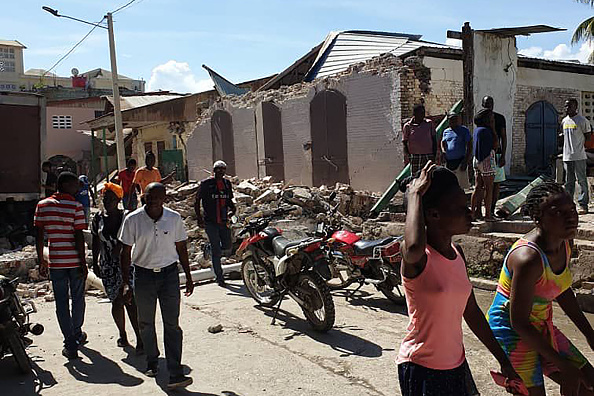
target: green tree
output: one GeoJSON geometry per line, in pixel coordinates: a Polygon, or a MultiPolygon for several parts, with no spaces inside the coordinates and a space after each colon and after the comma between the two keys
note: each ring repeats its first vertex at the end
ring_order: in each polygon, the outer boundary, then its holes
{"type": "MultiPolygon", "coordinates": [[[[594,16],[582,21],[575,30],[572,37],[571,44],[575,45],[582,41],[591,43],[594,37],[594,16]]],[[[590,5],[592,7],[594,7],[594,0],[576,0],[582,3],[590,5]]],[[[589,54],[588,63],[594,64],[594,51],[589,54]]]]}

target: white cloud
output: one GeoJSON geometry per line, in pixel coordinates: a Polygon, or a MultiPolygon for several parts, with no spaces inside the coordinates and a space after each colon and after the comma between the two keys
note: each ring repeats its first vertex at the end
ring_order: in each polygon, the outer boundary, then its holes
{"type": "Polygon", "coordinates": [[[582,44],[579,48],[575,47],[571,47],[566,44],[560,44],[551,50],[546,50],[541,47],[530,47],[519,51],[520,54],[531,57],[548,59],[553,60],[578,60],[583,63],[587,63],[589,56],[594,49],[594,44],[586,42],[582,44]]]}
{"type": "Polygon", "coordinates": [[[147,86],[148,91],[165,90],[182,93],[194,93],[207,91],[213,89],[213,82],[209,79],[200,80],[196,78],[187,62],[178,62],[174,60],[169,61],[153,68],[151,76],[147,86]]]}
{"type": "Polygon", "coordinates": [[[458,47],[462,47],[462,41],[457,39],[450,38],[446,38],[445,44],[451,46],[458,47]]]}

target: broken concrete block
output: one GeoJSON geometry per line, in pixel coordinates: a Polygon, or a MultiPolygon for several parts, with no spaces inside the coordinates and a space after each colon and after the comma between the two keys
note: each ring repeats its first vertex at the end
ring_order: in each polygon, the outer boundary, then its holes
{"type": "Polygon", "coordinates": [[[594,288],[594,282],[586,281],[587,282],[583,282],[581,286],[582,286],[583,289],[588,290],[593,290],[594,288]]]}
{"type": "Polygon", "coordinates": [[[197,239],[195,238],[200,238],[203,236],[203,232],[201,228],[199,227],[194,227],[188,231],[187,232],[187,236],[190,238],[197,239]]]}
{"type": "Polygon", "coordinates": [[[271,183],[272,181],[272,176],[265,176],[267,177],[263,177],[262,180],[263,182],[267,183],[271,183]]]}
{"type": "Polygon", "coordinates": [[[244,180],[236,187],[236,190],[242,193],[249,195],[256,198],[260,191],[260,189],[253,184],[248,181],[244,180]]]}
{"type": "Polygon", "coordinates": [[[48,294],[44,296],[44,300],[47,302],[51,302],[55,301],[54,295],[52,294],[48,294]]]}
{"type": "Polygon", "coordinates": [[[185,197],[194,193],[198,190],[199,186],[199,183],[190,183],[188,184],[180,187],[176,190],[178,194],[185,197]]]}
{"type": "Polygon", "coordinates": [[[236,192],[234,195],[234,199],[236,203],[244,205],[250,205],[253,203],[253,199],[251,195],[245,194],[240,192],[236,192]]]}
{"type": "Polygon", "coordinates": [[[274,201],[278,199],[278,196],[276,192],[271,189],[267,190],[257,198],[254,201],[255,204],[259,204],[268,203],[274,201]]]}
{"type": "Polygon", "coordinates": [[[292,189],[293,195],[293,197],[300,200],[307,201],[312,199],[312,195],[308,189],[302,187],[299,187],[292,189]]]}

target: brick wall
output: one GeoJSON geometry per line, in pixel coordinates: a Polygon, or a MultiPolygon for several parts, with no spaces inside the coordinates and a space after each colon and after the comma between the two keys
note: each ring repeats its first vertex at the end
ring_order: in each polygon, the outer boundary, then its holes
{"type": "Polygon", "coordinates": [[[538,87],[522,85],[517,85],[515,98],[513,118],[510,131],[510,122],[508,119],[507,132],[509,141],[511,136],[512,151],[511,174],[523,174],[525,171],[525,151],[526,147],[525,122],[525,114],[529,107],[536,102],[541,101],[546,101],[550,103],[555,107],[559,114],[559,120],[561,120],[564,114],[564,105],[565,101],[571,98],[580,98],[580,90],[545,87],[538,87]]]}

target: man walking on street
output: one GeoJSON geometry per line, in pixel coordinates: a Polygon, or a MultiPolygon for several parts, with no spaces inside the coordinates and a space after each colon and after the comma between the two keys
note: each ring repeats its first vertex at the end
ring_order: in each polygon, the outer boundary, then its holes
{"type": "Polygon", "coordinates": [[[186,274],[186,296],[192,295],[194,287],[190,271],[187,247],[187,237],[181,217],[178,213],[163,206],[166,196],[165,186],[160,183],[150,183],[145,190],[146,204],[126,217],[119,234],[119,240],[123,244],[121,261],[124,295],[128,298],[130,292],[128,288],[130,272],[130,264],[134,265],[134,295],[137,306],[139,327],[147,359],[147,369],[144,373],[151,378],[157,376],[159,351],[157,341],[155,326],[156,305],[158,299],[160,307],[164,330],[165,355],[170,378],[167,388],[171,390],[188,386],[193,382],[191,377],[184,376],[181,363],[183,332],[179,325],[180,303],[178,261],[186,274]]]}
{"type": "Polygon", "coordinates": [[[576,99],[570,99],[565,102],[566,117],[562,120],[563,140],[563,159],[566,176],[566,181],[565,188],[572,198],[574,195],[576,178],[580,188],[580,192],[578,197],[578,201],[580,208],[579,215],[588,214],[589,193],[587,178],[587,169],[586,167],[587,157],[585,149],[585,142],[592,132],[592,128],[588,120],[583,116],[578,114],[578,103],[576,99]]]}
{"type": "Polygon", "coordinates": [[[137,198],[135,184],[134,186],[133,182],[135,175],[137,164],[136,160],[133,158],[129,158],[126,163],[127,167],[119,172],[117,177],[118,181],[122,188],[124,193],[123,197],[123,201],[124,210],[134,211],[137,207],[137,198]]]}
{"type": "Polygon", "coordinates": [[[36,244],[40,273],[45,276],[49,267],[49,275],[54,293],[57,319],[64,338],[64,348],[61,354],[70,360],[78,358],[77,348],[86,342],[87,336],[82,330],[85,310],[84,287],[88,271],[86,263],[83,230],[87,228],[83,206],[73,198],[79,188],[79,180],[75,174],[68,172],[62,172],[57,179],[57,193],[41,201],[37,205],[34,219],[34,223],[37,228],[37,237],[36,244]],[[45,233],[49,241],[49,263],[45,260],[43,254],[45,233]],[[70,298],[72,302],[72,312],[70,308],[70,298]]]}
{"type": "Polygon", "coordinates": [[[482,101],[482,107],[493,112],[494,120],[494,129],[496,136],[496,141],[494,145],[495,151],[495,174],[493,188],[493,197],[491,209],[491,213],[494,213],[496,204],[499,198],[500,190],[500,184],[506,180],[506,176],[504,167],[506,162],[507,139],[506,130],[506,120],[503,115],[493,111],[494,105],[494,99],[490,96],[485,96],[482,101]]]}
{"type": "Polygon", "coordinates": [[[413,114],[413,118],[406,123],[403,127],[403,141],[404,159],[405,165],[410,163],[411,167],[411,174],[414,175],[422,169],[429,160],[434,161],[437,148],[436,139],[436,132],[431,120],[425,118],[425,108],[423,104],[414,105],[413,114]]]}
{"type": "Polygon", "coordinates": [[[138,188],[141,194],[144,194],[147,186],[151,183],[157,182],[161,183],[162,179],[161,175],[158,169],[154,167],[156,163],[156,159],[155,155],[152,151],[148,151],[145,155],[145,160],[146,166],[140,168],[136,170],[135,175],[133,179],[133,184],[132,188],[134,189],[138,188]]]}
{"type": "Polygon", "coordinates": [[[230,181],[224,178],[227,166],[225,162],[219,160],[214,163],[213,168],[214,176],[201,182],[196,195],[196,199],[194,207],[197,219],[198,225],[206,230],[210,242],[212,253],[212,264],[218,285],[222,287],[225,287],[224,277],[221,265],[222,250],[227,250],[231,248],[231,232],[227,225],[227,221],[229,217],[235,214],[236,210],[235,204],[232,202],[233,194],[230,181]],[[204,215],[203,217],[200,209],[201,203],[204,210],[204,215]]]}
{"type": "Polygon", "coordinates": [[[455,174],[462,189],[469,189],[469,184],[468,172],[467,168],[472,158],[472,139],[469,129],[460,124],[460,116],[456,113],[448,113],[449,128],[444,131],[441,144],[441,149],[445,155],[446,167],[455,174]]]}

